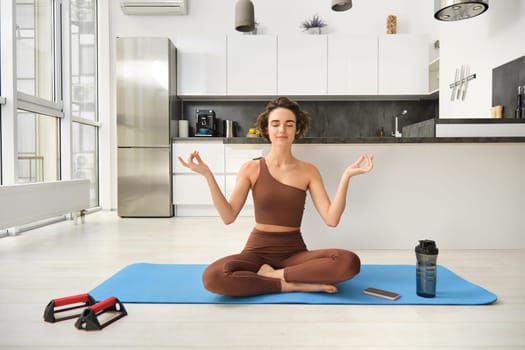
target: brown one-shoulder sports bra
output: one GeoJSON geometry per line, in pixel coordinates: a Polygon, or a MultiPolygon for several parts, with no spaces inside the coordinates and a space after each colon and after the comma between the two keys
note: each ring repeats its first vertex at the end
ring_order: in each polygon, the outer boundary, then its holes
{"type": "Polygon", "coordinates": [[[306,197],[306,191],[280,182],[271,175],[268,169],[264,158],[259,159],[260,168],[259,175],[252,189],[252,194],[254,203],[255,219],[257,223],[293,227],[300,227],[301,225],[306,197]]]}

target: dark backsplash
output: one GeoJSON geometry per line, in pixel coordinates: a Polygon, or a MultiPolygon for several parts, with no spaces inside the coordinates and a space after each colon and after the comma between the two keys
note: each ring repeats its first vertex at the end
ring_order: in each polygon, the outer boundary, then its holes
{"type": "MultiPolygon", "coordinates": [[[[406,109],[408,111],[407,115],[399,118],[399,128],[400,132],[403,126],[438,117],[438,100],[390,101],[307,101],[297,100],[304,110],[308,111],[312,116],[311,128],[305,136],[310,137],[363,137],[378,136],[379,131],[382,127],[386,136],[390,136],[394,128],[394,117],[406,109]]],[[[235,121],[236,127],[235,136],[245,136],[249,128],[254,127],[256,118],[265,108],[267,101],[183,101],[182,106],[182,117],[190,121],[190,135],[194,134],[194,117],[196,109],[211,109],[215,111],[219,126],[219,136],[222,136],[222,121],[227,119],[235,121]]]]}
{"type": "Polygon", "coordinates": [[[518,85],[523,86],[525,85],[525,56],[521,57],[498,67],[494,68],[492,72],[492,106],[499,105],[503,105],[503,118],[515,118],[514,114],[517,104],[517,89],[518,85]]]}

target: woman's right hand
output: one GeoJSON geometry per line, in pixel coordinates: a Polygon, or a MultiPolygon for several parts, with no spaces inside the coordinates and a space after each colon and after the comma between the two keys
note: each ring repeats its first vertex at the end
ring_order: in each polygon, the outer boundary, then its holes
{"type": "Polygon", "coordinates": [[[184,167],[188,168],[193,171],[202,175],[205,175],[210,171],[206,163],[204,163],[200,156],[198,151],[193,151],[189,156],[186,162],[181,156],[177,156],[179,161],[184,167]]]}
{"type": "Polygon", "coordinates": [[[370,172],[373,168],[373,155],[371,156],[364,154],[358,159],[358,160],[347,168],[346,171],[351,177],[357,175],[365,174],[366,173],[370,172]]]}

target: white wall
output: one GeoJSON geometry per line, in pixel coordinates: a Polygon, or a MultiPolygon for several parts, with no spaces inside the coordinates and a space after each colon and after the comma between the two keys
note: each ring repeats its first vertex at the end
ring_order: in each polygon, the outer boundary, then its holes
{"type": "Polygon", "coordinates": [[[440,50],[440,118],[465,117],[490,117],[490,110],[492,103],[492,69],[517,58],[525,55],[525,1],[521,0],[492,1],[489,4],[489,8],[487,12],[477,17],[466,20],[454,22],[439,22],[440,50]],[[455,69],[464,64],[470,65],[471,73],[477,73],[477,78],[469,82],[467,95],[464,101],[451,101],[451,91],[448,85],[454,81],[455,69]]]}
{"type": "MultiPolygon", "coordinates": [[[[301,22],[314,14],[318,14],[329,24],[325,32],[329,34],[338,32],[351,33],[384,34],[386,30],[386,17],[390,14],[398,15],[398,33],[424,33],[428,34],[437,33],[437,24],[433,17],[433,1],[427,0],[360,0],[354,1],[353,9],[343,12],[335,12],[330,10],[330,1],[308,0],[253,0],[255,7],[255,13],[256,21],[260,23],[259,30],[260,34],[289,34],[302,31],[299,27],[301,22]]],[[[178,37],[187,35],[206,34],[240,34],[234,30],[234,14],[235,0],[188,0],[189,6],[188,16],[125,16],[120,9],[119,1],[115,0],[110,2],[110,13],[112,18],[111,33],[112,37],[119,36],[168,36],[176,43],[178,37]]]]}

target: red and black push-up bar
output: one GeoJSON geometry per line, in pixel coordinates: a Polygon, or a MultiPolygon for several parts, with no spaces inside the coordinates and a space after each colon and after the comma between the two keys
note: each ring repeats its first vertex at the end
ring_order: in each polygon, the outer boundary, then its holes
{"type": "Polygon", "coordinates": [[[95,304],[95,300],[88,294],[80,294],[71,296],[54,299],[49,302],[45,309],[44,314],[44,320],[47,322],[56,322],[74,318],[80,316],[81,312],[68,312],[74,310],[75,310],[89,306],[95,304]],[[57,317],[60,315],[62,317],[57,317]]]}
{"type": "Polygon", "coordinates": [[[127,315],[127,312],[123,304],[116,297],[110,297],[97,303],[89,294],[80,294],[51,300],[46,307],[44,313],[44,321],[53,323],[78,317],[74,327],[83,330],[100,330],[119,319],[127,315]],[[96,318],[106,319],[104,322],[96,318]],[[82,309],[78,311],[75,310],[82,309]]]}
{"type": "Polygon", "coordinates": [[[75,327],[82,330],[100,330],[128,314],[122,303],[116,297],[110,297],[102,301],[83,310],[82,315],[76,320],[75,327]],[[108,318],[105,322],[101,323],[97,317],[108,318]]]}

